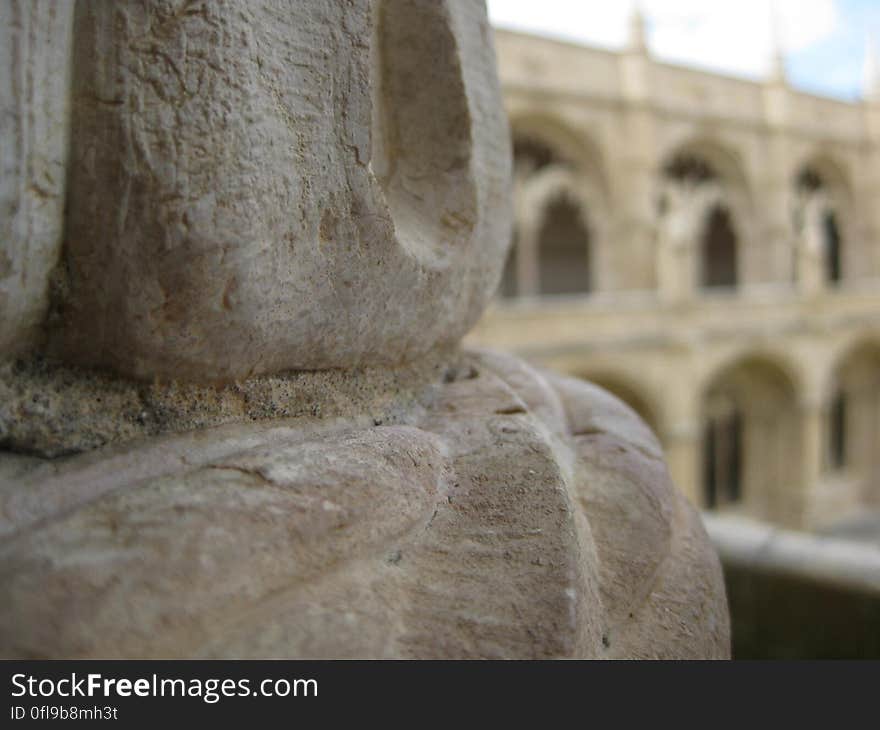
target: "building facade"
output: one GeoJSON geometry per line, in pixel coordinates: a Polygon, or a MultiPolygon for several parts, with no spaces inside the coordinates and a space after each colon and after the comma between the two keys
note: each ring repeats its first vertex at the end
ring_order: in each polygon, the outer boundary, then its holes
{"type": "Polygon", "coordinates": [[[658,62],[647,51],[642,22],[636,17],[627,49],[613,52],[498,30],[495,44],[514,146],[516,214],[514,242],[496,303],[471,335],[471,343],[511,349],[535,362],[599,383],[631,405],[654,429],[665,448],[674,479],[703,508],[735,511],[786,526],[812,529],[880,503],[880,204],[880,94],[870,78],[863,102],[850,103],[804,94],[788,86],[781,61],[765,82],[731,78],[658,62]]]}

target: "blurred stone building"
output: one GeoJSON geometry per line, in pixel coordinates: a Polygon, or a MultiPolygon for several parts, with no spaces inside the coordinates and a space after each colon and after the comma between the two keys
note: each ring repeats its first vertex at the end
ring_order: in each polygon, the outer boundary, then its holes
{"type": "Polygon", "coordinates": [[[737,512],[784,526],[816,529],[880,502],[880,205],[880,87],[869,72],[863,103],[847,103],[795,91],[787,84],[781,59],[763,83],[656,62],[645,47],[643,21],[635,17],[627,49],[618,53],[499,30],[495,37],[515,156],[516,231],[498,300],[471,336],[471,342],[510,349],[538,363],[595,381],[628,402],[652,426],[665,447],[675,481],[702,508],[737,512]]]}

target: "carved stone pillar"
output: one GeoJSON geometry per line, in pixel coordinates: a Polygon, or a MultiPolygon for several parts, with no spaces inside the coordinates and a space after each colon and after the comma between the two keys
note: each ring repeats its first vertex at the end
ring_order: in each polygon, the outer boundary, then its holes
{"type": "Polygon", "coordinates": [[[799,455],[801,462],[801,477],[799,481],[795,481],[790,484],[786,501],[788,506],[788,516],[784,523],[794,527],[804,527],[803,521],[806,515],[808,497],[815,491],[822,475],[823,457],[825,450],[824,433],[824,413],[822,404],[816,398],[802,401],[798,412],[800,421],[799,426],[799,444],[792,444],[789,452],[792,459],[799,455]]]}
{"type": "MultiPolygon", "coordinates": [[[[168,0],[75,3],[73,103],[66,228],[48,346],[0,366],[0,657],[98,657],[721,658],[729,656],[729,624],[720,567],[697,514],[671,483],[658,441],[637,416],[602,389],[532,367],[512,356],[462,350],[459,341],[484,310],[498,283],[511,230],[511,175],[508,136],[485,6],[469,0],[230,0],[184,5],[168,0]]],[[[55,246],[60,202],[53,201],[13,238],[13,262],[36,245],[55,246]]],[[[48,107],[26,103],[13,108],[14,125],[51,129],[66,90],[60,82],[48,107]]],[[[11,78],[45,75],[42,59],[25,53],[15,58],[11,78]]],[[[35,312],[30,290],[12,288],[17,308],[12,333],[35,312]]],[[[24,47],[31,25],[11,25],[12,48],[24,47]]],[[[2,210],[5,228],[18,213],[2,210]]]]}

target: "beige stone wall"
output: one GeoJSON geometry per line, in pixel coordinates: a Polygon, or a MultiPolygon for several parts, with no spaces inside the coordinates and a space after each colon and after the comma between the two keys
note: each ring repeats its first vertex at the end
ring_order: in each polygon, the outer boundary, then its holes
{"type": "Polygon", "coordinates": [[[875,354],[880,348],[880,221],[877,208],[880,107],[871,101],[853,104],[798,93],[780,80],[759,83],[659,63],[637,48],[618,54],[497,30],[499,69],[514,137],[542,142],[563,161],[591,227],[589,246],[594,268],[592,292],[548,297],[529,284],[542,255],[538,233],[523,235],[524,223],[539,231],[549,197],[533,193],[553,177],[545,168],[520,184],[517,197],[518,242],[516,271],[507,275],[519,285],[519,296],[500,298],[471,335],[473,342],[508,348],[536,362],[601,382],[634,405],[658,432],[677,483],[697,504],[704,504],[704,428],[709,390],[730,387],[748,411],[764,398],[775,403],[743,426],[741,500],[730,508],[789,525],[816,525],[880,500],[880,468],[866,456],[880,440],[880,407],[871,394],[870,377],[850,396],[846,416],[847,463],[835,465],[831,457],[835,384],[853,368],[877,374],[875,354]],[[717,290],[702,289],[695,277],[699,233],[680,241],[683,254],[664,254],[664,221],[656,206],[667,162],[682,153],[704,160],[716,173],[736,234],[736,287],[717,290]],[[798,229],[798,175],[808,167],[822,177],[824,210],[833,210],[840,233],[840,282],[829,282],[825,264],[812,255],[806,229],[798,229]],[[664,276],[663,262],[680,270],[676,276],[664,276]]]}

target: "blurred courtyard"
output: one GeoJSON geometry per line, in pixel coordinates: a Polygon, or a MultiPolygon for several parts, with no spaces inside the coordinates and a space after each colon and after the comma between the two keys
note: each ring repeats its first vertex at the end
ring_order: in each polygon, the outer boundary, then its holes
{"type": "Polygon", "coordinates": [[[633,12],[622,49],[598,48],[517,31],[497,29],[495,41],[511,132],[515,174],[515,231],[498,299],[471,336],[471,344],[509,349],[533,362],[599,383],[629,405],[651,426],[663,446],[676,484],[707,514],[707,526],[724,562],[734,628],[735,657],[880,657],[880,205],[880,78],[868,52],[861,98],[851,101],[809,94],[791,84],[781,50],[774,54],[763,78],[719,74],[654,58],[646,15],[633,12]]]}

